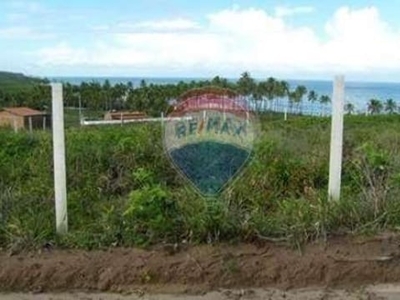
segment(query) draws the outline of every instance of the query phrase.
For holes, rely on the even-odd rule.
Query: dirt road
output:
[[[99,294],[70,293],[66,294],[41,294],[37,295],[27,294],[0,294],[0,300],[396,300],[400,299],[400,286],[390,285],[383,285],[381,286],[372,286],[355,290],[310,289],[306,289],[286,291],[269,289],[265,290],[258,289],[254,290],[222,290],[201,295],[149,295],[135,294],[127,295],[107,294],[103,293]]]
[[[392,233],[367,239],[355,238],[332,238],[326,243],[316,243],[307,245],[302,251],[274,243],[202,246],[189,248],[164,246],[149,250],[115,248],[104,251],[90,251],[51,249],[47,248],[35,253],[18,253],[0,252],[0,291],[20,294],[3,295],[1,299],[136,299],[170,300],[175,299],[203,300],[280,299],[400,299],[400,289],[395,285],[400,283],[400,238]],[[90,293],[116,293],[119,295],[103,294],[78,294],[70,295],[71,291],[84,291]],[[377,284],[395,284],[392,286],[381,286]],[[244,289],[235,291],[229,289]]]

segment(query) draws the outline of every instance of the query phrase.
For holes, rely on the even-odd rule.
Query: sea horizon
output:
[[[394,82],[381,82],[359,81],[345,81],[345,103],[351,103],[357,113],[364,113],[368,108],[368,102],[372,99],[377,99],[383,102],[389,99],[393,99],[400,107],[400,83]],[[150,77],[108,76],[61,76],[57,77],[47,77],[47,79],[64,83],[70,82],[70,84],[79,85],[83,82],[96,82],[103,83],[107,80],[113,85],[120,83],[126,84],[131,81],[134,87],[138,87],[141,81],[145,80],[147,84],[176,84],[181,81],[188,82],[202,80],[210,80],[214,77]],[[274,77],[277,80],[284,80],[289,83],[290,88],[294,88],[298,85],[304,85],[308,91],[313,90],[319,95],[326,95],[332,98],[333,94],[333,80],[326,80],[322,79],[318,80],[297,79],[282,79]],[[315,104],[313,105],[307,101],[304,101],[305,110],[309,110],[311,114],[319,113],[320,109]],[[240,78],[229,78],[223,77],[230,81],[236,81]],[[283,103],[283,105],[289,106],[287,99]],[[252,77],[257,81],[266,79],[256,78]],[[330,112],[330,104],[325,108]],[[305,95],[305,100],[308,98]]]
[[[124,83],[130,80],[138,81],[143,80],[149,81],[156,80],[164,80],[171,81],[175,82],[180,80],[184,81],[199,80],[211,80],[215,77],[220,76],[218,77],[226,79],[229,81],[236,81],[240,79],[240,76],[234,77],[227,77],[218,75],[210,76],[140,76],[130,76],[126,75],[122,76],[93,75],[84,75],[80,76],[68,75],[61,75],[59,76],[37,76],[35,77],[46,78],[52,81],[75,82],[81,81],[96,80],[94,81],[103,80],[107,80],[115,82],[115,81],[120,80]],[[265,80],[271,77],[277,80],[281,80],[289,82],[328,82],[333,84],[334,78],[333,76],[331,79],[323,78],[294,78],[286,78],[273,76],[259,77],[252,77],[254,80],[259,81]],[[360,79],[352,79],[348,80],[345,75],[345,83],[358,84],[396,84],[400,85],[400,80],[392,80],[368,79],[364,80]]]

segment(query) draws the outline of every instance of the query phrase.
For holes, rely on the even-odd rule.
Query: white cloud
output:
[[[267,35],[274,32],[281,32],[285,30],[285,25],[282,19],[269,16],[265,11],[258,9],[250,8],[245,10],[231,9],[224,10],[207,16],[208,17],[210,30],[219,31],[223,34],[243,35],[255,37],[255,36],[259,37],[263,35]]]
[[[198,29],[201,27],[197,23],[191,20],[183,19],[179,18],[181,19],[164,20],[150,21],[142,22],[134,24],[127,23],[119,24],[119,28],[131,29],[135,30],[136,29],[141,29],[153,31],[162,31],[185,30]]]
[[[41,63],[50,63],[67,66],[113,66],[117,68],[129,67],[134,70],[151,69],[157,72],[164,69],[164,74],[173,69],[194,74],[199,71],[234,75],[244,70],[261,73],[286,74],[310,73],[319,74],[327,74],[353,72],[369,72],[400,69],[400,36],[399,29],[392,28],[382,20],[377,9],[372,7],[357,10],[341,7],[326,24],[327,39],[319,37],[311,27],[290,27],[282,17],[270,15],[264,10],[251,8],[247,9],[234,8],[221,11],[206,16],[207,22],[201,27],[193,21],[180,19],[174,20],[133,24],[137,28],[144,29],[140,32],[128,31],[112,34],[112,39],[99,38],[89,46],[77,49],[66,43],[39,50],[38,55]]]
[[[70,47],[66,42],[62,42],[51,48],[46,48],[39,50],[38,55],[42,58],[41,61],[42,64],[59,65],[65,64],[67,61],[67,64],[75,65],[84,63],[85,61],[89,61],[90,56],[87,50],[83,49],[79,49]]]
[[[10,26],[12,27],[7,27],[1,28],[0,26],[0,39],[17,40],[32,40],[47,39],[55,36],[53,34],[37,31],[29,27],[25,26]]]
[[[379,68],[384,69],[394,69],[400,67],[400,37],[400,28],[393,29],[380,18],[379,11],[374,7],[369,7],[358,10],[352,10],[347,7],[343,7],[338,10],[332,19],[327,23],[326,30],[329,36],[329,41],[324,45],[323,50],[330,59],[330,62],[342,67],[360,70],[371,70]]]
[[[275,16],[279,18],[292,16],[295,15],[302,14],[306,14],[313,13],[315,10],[315,8],[311,6],[303,6],[291,7],[283,6],[279,6],[275,8]]]

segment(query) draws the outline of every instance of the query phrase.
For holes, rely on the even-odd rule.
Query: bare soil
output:
[[[286,299],[351,299],[351,292],[360,295],[369,295],[367,299],[390,299],[388,298],[371,298],[372,292],[366,292],[365,287],[378,284],[400,283],[400,236],[393,234],[386,234],[370,238],[348,238],[338,237],[329,239],[327,243],[321,242],[306,245],[302,251],[273,243],[253,244],[201,246],[176,249],[172,246],[167,245],[148,250],[113,248],[106,251],[92,251],[43,249],[39,252],[11,255],[5,252],[0,252],[0,291],[4,293],[10,292],[27,293],[70,293],[75,292],[98,293],[117,293],[121,295],[152,295],[150,299],[174,299],[178,294],[188,299],[281,299],[280,293],[285,293]],[[0,299],[50,299],[48,298],[20,298],[15,294],[3,295]],[[336,298],[335,293],[339,293],[338,289],[349,295],[345,297],[341,294]],[[303,288],[307,288],[304,298],[301,295]],[[289,297],[296,288],[295,298]],[[102,299],[115,299],[110,296]],[[160,298],[156,294],[165,294]],[[101,299],[86,297],[85,299]],[[396,299],[400,299],[400,292]],[[175,295],[170,298],[166,295]]]
[[[388,285],[390,286],[372,286],[365,289],[351,290],[337,290],[316,288],[312,289],[306,289],[285,291],[270,289],[244,290],[223,290],[211,292],[201,295],[190,295],[152,294],[148,295],[136,294],[125,295],[104,293],[75,293],[43,294],[0,294],[0,299],[5,300],[99,300],[396,300],[400,299],[400,286]]]

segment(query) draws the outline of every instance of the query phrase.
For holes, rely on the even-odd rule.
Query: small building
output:
[[[15,130],[24,129],[44,129],[51,128],[51,116],[49,113],[43,112],[26,107],[14,107],[10,108],[3,108],[3,110],[0,110],[0,127],[10,127]]]
[[[119,111],[121,112],[115,111],[110,111],[112,112],[107,112],[104,117],[104,120],[129,120],[146,118],[148,117],[146,113],[142,112],[134,111],[131,112],[127,111]]]

